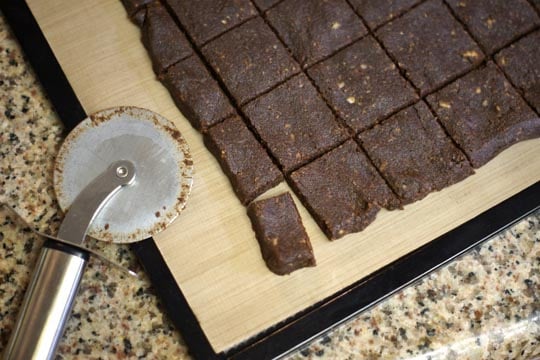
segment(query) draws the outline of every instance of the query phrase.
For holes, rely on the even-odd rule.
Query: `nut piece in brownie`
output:
[[[136,24],[140,26],[144,23],[146,14],[146,5],[155,0],[122,0],[122,2],[130,19]]]
[[[158,75],[170,66],[179,61],[189,56],[193,53],[192,49],[187,39],[161,3],[157,2],[153,2],[147,6],[146,15],[146,19],[142,27],[142,40],[152,60],[154,71]]]
[[[346,139],[347,135],[346,131],[336,120],[333,114],[304,74],[299,74],[278,87],[247,104],[243,109],[251,124],[282,167],[284,171],[288,172],[302,165]]]
[[[405,12],[413,6],[422,0],[349,0],[354,8],[364,19],[370,28],[373,29],[400,15]]]
[[[538,112],[540,112],[540,30],[528,35],[497,54],[496,60],[499,65],[507,75],[512,83],[521,91],[523,95]]]
[[[281,173],[272,161],[264,149],[257,141],[255,137],[238,116],[234,116],[210,128],[204,135],[204,141],[206,146],[213,154],[228,177],[234,190],[241,202],[245,205],[264,192],[279,183],[283,178]]]
[[[201,46],[210,40],[252,17],[257,16],[257,11],[249,0],[166,0],[184,28],[191,37],[197,46]]]
[[[277,196],[251,203],[247,210],[260,247],[263,258],[268,268],[277,275],[285,275],[301,268],[316,266],[316,261],[313,252],[311,244],[291,195],[287,192]]]
[[[465,155],[453,144],[423,101],[422,101],[399,112],[375,127],[360,134],[359,138],[364,149],[395,192],[401,199],[404,204],[413,202],[421,199],[431,192],[440,190],[464,179],[474,173]]]
[[[473,71],[432,95],[428,96],[427,100],[435,111],[449,134],[467,155],[474,167],[478,168],[490,160],[503,150],[520,141],[540,136],[540,119],[530,108],[493,63],[489,62],[487,66]]]
[[[372,37],[368,36],[309,69],[308,74],[312,78],[326,100],[346,123],[357,132],[363,130],[381,120],[398,109],[412,103],[417,97],[415,91],[405,79],[400,75],[398,70],[379,45]]]
[[[266,13],[267,19],[302,66],[307,67],[366,34],[367,30],[359,18],[345,0],[285,0]]]
[[[203,54],[213,67],[238,103],[243,104],[282,81],[293,75],[299,71],[299,67],[269,27],[261,18],[257,17],[226,33],[212,41],[202,48]]]
[[[385,25],[377,30],[376,35],[381,39],[384,46],[405,72],[407,76],[420,91],[421,95],[431,92],[449,81],[462,74],[483,60],[484,56],[481,50],[465,31],[440,0],[428,0],[397,19]]]
[[[375,218],[381,206],[391,209],[402,207],[399,200],[382,178],[353,139],[348,141],[317,159],[290,174],[291,185],[301,200],[329,239],[337,239],[347,234],[360,231],[370,224]]]
[[[530,30],[540,23],[540,19],[531,5],[525,0],[449,0],[446,2],[450,5],[457,16],[465,25],[469,30],[474,38],[479,41],[488,54],[490,54],[503,47],[521,35]]]
[[[196,129],[204,131],[212,125],[236,113],[230,102],[197,55],[192,56],[177,63],[169,68],[161,77],[163,83],[168,88],[171,95],[177,106]]]

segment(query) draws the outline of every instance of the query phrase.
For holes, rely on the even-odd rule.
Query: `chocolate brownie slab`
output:
[[[281,173],[273,163],[266,152],[243,122],[238,116],[234,116],[212,127],[204,135],[204,142],[206,146],[213,154],[228,177],[234,190],[241,202],[245,205],[270,188],[278,184],[283,178]]]
[[[155,0],[121,0],[131,20],[136,24],[140,26],[144,23],[145,18],[146,14],[146,5]]]
[[[308,74],[312,78],[326,100],[344,121],[357,132],[366,129],[396,110],[413,102],[418,97],[411,85],[400,75],[398,70],[379,45],[372,37],[368,36],[309,69]]]
[[[536,110],[540,113],[540,30],[528,35],[497,54],[496,61],[510,79],[513,84],[521,91],[523,95]]]
[[[348,141],[317,159],[290,174],[290,182],[295,191],[329,239],[337,239],[347,234],[360,231],[370,224],[375,218],[381,206],[393,209],[401,206],[398,199],[384,181],[359,147],[352,139]]]
[[[264,260],[268,268],[277,275],[285,275],[301,268],[315,266],[316,262],[310,241],[290,193],[284,193],[268,199],[261,200],[250,204],[247,211],[252,223],[261,251]]]
[[[338,49],[350,43],[366,34],[367,30],[359,18],[345,0],[285,0],[270,10],[266,14],[268,20],[302,66],[306,67],[333,53]]]
[[[450,135],[466,153],[475,168],[480,167],[506,148],[520,141],[540,136],[540,120],[519,95],[493,63],[489,62],[487,66],[473,71],[427,98],[433,108]]]
[[[196,129],[204,131],[212,125],[236,113],[230,102],[196,54],[175,64],[166,71],[161,77],[164,84],[168,89],[177,106]]]
[[[147,6],[146,15],[146,19],[142,27],[142,40],[152,60],[154,72],[159,75],[170,66],[179,61],[189,56],[193,53],[192,49],[188,41],[162,4],[158,2],[153,2]]]
[[[212,41],[202,48],[203,54],[213,67],[238,103],[243,104],[300,71],[298,64],[291,57],[285,48],[271,30],[259,16],[228,32]]]
[[[280,164],[286,173],[302,165],[346,139],[347,133],[336,120],[333,114],[304,74],[299,74],[278,87],[247,104],[243,109],[250,122],[260,137]]]
[[[376,34],[391,55],[405,72],[407,76],[420,91],[421,95],[431,92],[441,86],[446,82],[462,74],[483,60],[484,56],[481,50],[460,25],[440,0],[428,0],[397,19],[381,27]]]
[[[411,203],[421,199],[431,192],[440,190],[464,179],[474,173],[466,157],[452,142],[447,136],[425,103],[422,101],[399,112],[375,127],[360,134],[359,138],[364,149],[395,192],[401,199],[403,203]]]
[[[521,35],[530,30],[540,23],[540,19],[531,5],[525,0],[448,0],[447,2],[461,21],[462,21],[469,30],[474,38],[482,45],[485,51],[490,54],[503,47]]]
[[[350,0],[350,2],[355,9],[363,18],[371,29],[375,28],[400,15],[405,12],[413,6],[422,0]]]
[[[177,17],[197,46],[201,46],[210,40],[252,17],[257,16],[257,11],[249,0],[166,0]]]

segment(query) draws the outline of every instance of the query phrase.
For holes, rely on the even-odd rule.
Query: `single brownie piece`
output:
[[[450,185],[459,182],[474,173],[464,154],[453,144],[423,101],[418,103],[399,112],[375,127],[358,135],[363,147],[367,153],[394,191],[401,199],[403,203],[411,203],[421,199],[431,192],[440,190]]]
[[[142,40],[152,60],[154,72],[159,75],[170,66],[179,61],[189,56],[193,53],[192,49],[188,41],[182,32],[177,26],[164,7],[158,1],[147,5],[146,18],[142,27]]]
[[[302,66],[306,67],[333,53],[337,50],[366,34],[367,30],[352,9],[345,0],[285,0],[267,12],[267,19],[276,30],[281,38]]]
[[[249,205],[247,213],[250,218],[261,250],[262,256],[268,268],[277,275],[285,275],[301,268],[315,266],[316,262],[310,241],[302,222],[295,204],[290,193],[285,193],[268,199],[260,200]]]
[[[282,167],[284,171],[288,172],[304,164],[325,151],[335,146],[347,137],[346,131],[341,127],[328,107],[304,74],[300,74],[269,92],[246,105],[243,109],[251,124]]]
[[[399,208],[401,205],[396,196],[371,164],[363,152],[353,140],[348,141],[301,168],[290,174],[290,184],[328,238],[337,239],[347,234],[362,230],[374,220],[381,206],[391,209]]]
[[[262,11],[264,11],[268,9],[283,0],[253,0],[253,1],[258,8]]]
[[[538,112],[540,112],[540,31],[536,31],[528,35],[497,54],[496,60],[499,65],[508,76],[513,84],[521,91],[523,95]]]
[[[140,26],[144,23],[146,14],[146,5],[155,0],[121,0],[131,20],[136,24]]]
[[[195,128],[203,131],[212,125],[236,113],[230,102],[196,54],[184,60],[183,60],[169,68],[162,76],[162,80],[164,84],[169,90],[173,99],[178,107]]]
[[[452,16],[448,9],[438,0],[428,0],[401,17],[381,27],[376,33],[390,54],[405,72],[407,76],[420,91],[421,95],[431,92],[449,81],[462,74],[483,60],[484,56],[481,50],[460,25]]]
[[[214,68],[239,104],[243,104],[282,81],[293,75],[299,71],[299,67],[275,35],[259,16],[236,28],[207,44],[202,50],[204,55]]]
[[[508,44],[522,34],[530,30],[540,23],[540,20],[533,7],[525,0],[449,0],[446,2],[450,5],[457,16],[465,25],[470,30],[471,34],[483,47],[488,54],[492,53]]]
[[[540,136],[540,119],[528,106],[493,63],[489,62],[486,67],[475,70],[427,98],[450,135],[465,152],[476,169],[494,157],[500,152],[513,144],[523,140]]]
[[[234,116],[212,127],[204,135],[204,143],[217,159],[231,183],[234,190],[241,202],[245,205],[267,190],[276,185],[283,179],[282,174],[274,164],[264,149],[257,141],[255,137],[238,116]]]
[[[175,14],[197,46],[201,46],[210,40],[232,28],[248,19],[257,15],[257,11],[249,0],[166,0]]]
[[[364,19],[370,28],[373,29],[400,15],[405,12],[413,6],[422,0],[349,0],[355,9]]]
[[[366,129],[396,110],[409,104],[416,100],[417,96],[411,85],[400,75],[398,70],[379,45],[373,38],[369,36],[342,50],[328,59],[314,66],[308,70],[308,74],[314,81],[328,103],[349,126],[357,132]]]

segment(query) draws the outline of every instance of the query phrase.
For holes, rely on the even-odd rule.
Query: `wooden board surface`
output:
[[[381,211],[376,221],[364,231],[333,242],[327,240],[300,202],[295,198],[313,245],[318,264],[315,268],[304,269],[284,277],[276,276],[266,269],[244,208],[234,195],[227,179],[210,153],[205,149],[201,137],[176,108],[164,87],[155,79],[148,56],[140,41],[140,30],[129,22],[119,0],[72,1],[68,0],[29,0],[29,5],[62,67],[87,113],[118,105],[135,105],[156,111],[175,123],[188,141],[194,158],[195,168],[194,187],[186,209],[174,224],[155,238],[157,245],[216,352],[225,350],[323,299],[481,213],[540,179],[540,139],[523,142],[505,151],[466,180],[407,207],[402,211]],[[289,189],[283,182],[272,194]]]

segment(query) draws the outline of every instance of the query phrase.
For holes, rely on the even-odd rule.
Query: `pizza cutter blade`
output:
[[[101,111],[90,116],[78,125],[66,138],[57,157],[54,176],[55,189],[60,207],[67,213],[57,235],[62,241],[49,240],[45,243],[37,262],[35,271],[26,293],[18,319],[4,354],[4,359],[53,359],[76,295],[89,254],[82,245],[87,234],[101,240],[123,243],[138,241],[158,233],[174,220],[184,208],[191,189],[193,165],[187,144],[173,124],[159,115],[148,110],[134,107],[119,107]]]

